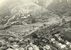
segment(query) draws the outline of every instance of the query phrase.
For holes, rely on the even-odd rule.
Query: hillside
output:
[[[71,9],[71,5],[70,4],[62,3],[58,2],[60,3],[56,3],[52,0],[7,0],[7,1],[2,3],[2,5],[0,5],[0,47],[1,45],[0,50],[13,49],[28,48],[27,46],[31,45],[30,43],[34,44],[33,45],[34,47],[34,45],[39,48],[39,50],[43,49],[43,46],[44,48],[47,44],[49,46],[47,47],[46,48],[50,47],[49,48],[49,50],[64,50],[62,49],[66,50],[64,49],[69,50],[71,50],[71,36],[70,37],[71,33],[71,11],[70,13]],[[61,48],[62,46],[66,46],[65,48]],[[18,46],[17,48],[12,45]],[[70,43],[70,44],[67,44],[67,42]],[[62,44],[63,45],[58,45],[58,44]],[[35,50],[37,50],[36,48]],[[58,36],[55,36],[56,35]]]
[[[1,18],[0,23],[0,28],[1,32],[5,33],[4,32],[4,31],[8,31],[8,32],[12,31],[13,32],[16,34],[18,33],[18,32],[22,33],[20,32],[24,33],[24,31],[27,32],[24,30],[28,30],[28,31],[32,29],[31,27],[35,26],[34,27],[34,28],[38,28],[42,26],[44,22],[45,23],[48,23],[46,22],[55,24],[59,23],[58,24],[62,23],[63,19],[61,18],[65,18],[67,17],[63,17],[65,13],[66,15],[68,9],[70,10],[70,8],[70,6],[68,6],[69,8],[66,8],[65,7],[69,4],[65,4],[63,3],[64,4],[58,3],[54,4],[54,2],[48,1],[52,4],[49,4],[51,5],[47,4],[49,2],[46,2],[46,4],[43,4],[45,1],[43,2],[39,0],[37,3],[37,0],[32,0],[34,1],[30,0],[28,3],[28,0],[24,1],[24,0],[19,1],[15,0],[14,1],[12,0],[11,1],[7,0],[6,2],[2,4],[4,6],[0,7],[0,20]],[[66,9],[62,11],[62,7],[61,7],[59,6],[63,6],[64,9],[65,8]],[[47,7],[43,6],[43,5],[50,5]],[[69,11],[68,15],[70,13]],[[63,14],[61,13],[64,12]],[[66,5],[64,6],[62,5]],[[21,32],[20,30],[21,28]],[[16,33],[14,32],[17,32],[17,33]],[[56,7],[57,6],[59,7]],[[65,12],[66,10],[66,13]],[[38,24],[39,23],[41,24]]]

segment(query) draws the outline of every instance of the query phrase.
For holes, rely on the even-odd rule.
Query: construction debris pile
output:
[[[65,36],[64,34],[62,34],[63,30],[59,30],[58,28],[60,27],[58,27],[58,28],[57,27],[55,28],[52,25],[51,28],[49,27],[49,31],[48,31],[48,28],[46,28],[44,30],[42,29],[38,31],[34,32],[31,35],[28,35],[27,37],[24,37],[19,39],[19,38],[16,37],[13,37],[13,36],[6,36],[6,37],[5,36],[2,36],[0,37],[0,50],[71,50],[71,39],[68,38],[67,36]],[[44,25],[45,26],[45,25]],[[53,27],[53,28],[52,27]],[[52,29],[51,29],[52,28]],[[57,28],[57,29],[56,28]],[[56,30],[55,29],[56,29]],[[54,30],[55,30],[55,31]],[[65,31],[65,30],[64,31]],[[45,31],[45,32],[44,32]]]

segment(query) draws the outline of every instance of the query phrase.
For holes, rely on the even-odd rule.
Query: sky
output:
[[[24,3],[32,3],[32,2],[38,2],[38,0],[20,0],[23,1]],[[46,8],[50,3],[52,3],[53,0],[43,0],[43,1],[46,1],[46,3],[44,4]],[[0,0],[0,6],[2,6],[2,4],[4,4],[5,2],[9,0]],[[10,0],[9,1],[10,1]],[[19,1],[19,0],[18,0]]]
[[[0,4],[3,4],[1,3],[8,1],[6,0],[0,0]],[[32,0],[24,0],[22,1],[29,2],[34,1]],[[35,0],[35,1],[36,1],[37,0]]]
[[[3,4],[1,3],[8,1],[6,0],[0,0],[0,4]],[[29,1],[27,2],[34,1],[38,1],[36,0],[22,0],[25,1]],[[53,0],[48,0],[48,2],[51,2]]]
[[[1,4],[7,0],[0,0],[0,4]]]
[[[3,5],[3,4],[8,0],[0,0],[0,9]]]

